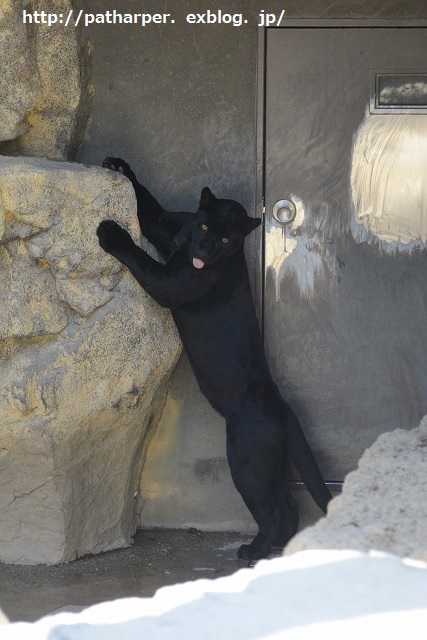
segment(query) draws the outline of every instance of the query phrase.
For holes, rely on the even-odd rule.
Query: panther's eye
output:
[[[222,237],[222,242],[223,244],[227,244],[229,241],[229,239],[225,237],[223,239]]]
[[[203,231],[207,231],[208,230],[208,226],[204,224],[201,224],[201,228]]]

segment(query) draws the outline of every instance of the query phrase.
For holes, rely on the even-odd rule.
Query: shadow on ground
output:
[[[195,529],[183,530],[162,530],[142,530],[136,534],[133,545],[129,548],[83,558],[67,564],[52,566],[39,565],[35,566],[0,565],[0,607],[11,621],[34,621],[48,613],[65,608],[72,611],[104,601],[125,597],[150,597],[162,586],[204,578],[214,578],[231,574],[248,565],[236,558],[237,548],[243,543],[249,542],[251,538],[238,533],[222,532],[202,532]]]

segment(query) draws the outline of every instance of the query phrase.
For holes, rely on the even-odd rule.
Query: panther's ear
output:
[[[247,216],[245,219],[244,223],[243,230],[244,235],[248,235],[256,228],[261,224],[261,219],[259,218],[254,218]]]
[[[204,187],[201,192],[200,203],[200,207],[203,208],[209,208],[210,204],[211,206],[216,199],[216,198],[209,188],[210,187]]]

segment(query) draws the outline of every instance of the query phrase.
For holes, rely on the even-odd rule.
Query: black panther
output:
[[[290,492],[286,476],[286,462],[289,455],[318,506],[325,511],[331,497],[295,414],[279,393],[269,371],[254,307],[243,246],[245,237],[261,223],[260,219],[249,217],[238,201],[216,198],[207,186],[202,190],[199,207],[195,213],[167,212],[137,179],[127,163],[117,158],[107,158],[102,166],[122,173],[132,182],[137,198],[137,214],[143,235],[157,248],[165,264],[154,259],[134,243],[127,231],[111,220],[103,220],[97,230],[100,246],[127,267],[138,282],[160,305],[170,309],[187,355],[201,390],[215,410],[225,418],[227,455],[233,481],[260,530],[252,542],[239,548],[237,557],[251,561],[268,556],[272,545],[284,545],[295,534],[298,524],[298,506]]]

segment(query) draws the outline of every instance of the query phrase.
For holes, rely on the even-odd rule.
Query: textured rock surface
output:
[[[7,618],[4,614],[0,608],[0,625],[3,625],[8,624],[8,620]]]
[[[27,110],[33,107],[38,96],[39,87],[38,76],[34,58],[30,49],[26,32],[21,20],[22,4],[16,0],[0,0],[0,55],[2,71],[0,75],[0,141],[14,139],[29,130],[29,125],[26,119]]]
[[[66,28],[60,24],[23,24],[22,17],[23,8],[29,13],[42,10],[48,13],[67,17],[72,7],[70,0],[37,0],[27,5],[19,0],[0,0],[0,55],[2,71],[0,78],[0,141],[10,141],[1,143],[0,152],[9,155],[44,156],[54,159],[72,158],[76,151],[83,132],[88,113],[91,89],[87,78],[88,56],[71,22]]]
[[[121,176],[106,170],[33,158],[4,158],[0,158],[0,433],[0,561],[24,563],[54,563],[128,544],[136,526],[138,502],[137,494],[147,432],[163,406],[166,382],[181,348],[169,314],[155,305],[117,261],[100,250],[95,232],[101,218],[116,217],[138,239],[135,198],[129,182]]]
[[[358,469],[348,475],[345,480],[342,494],[330,503],[327,516],[313,526],[302,531],[286,546],[285,553],[289,554],[306,549],[351,549],[364,550],[375,549],[390,552],[400,556],[427,560],[427,502],[427,417],[425,417],[418,428],[408,431],[399,429],[382,435],[364,454],[359,462]]]

